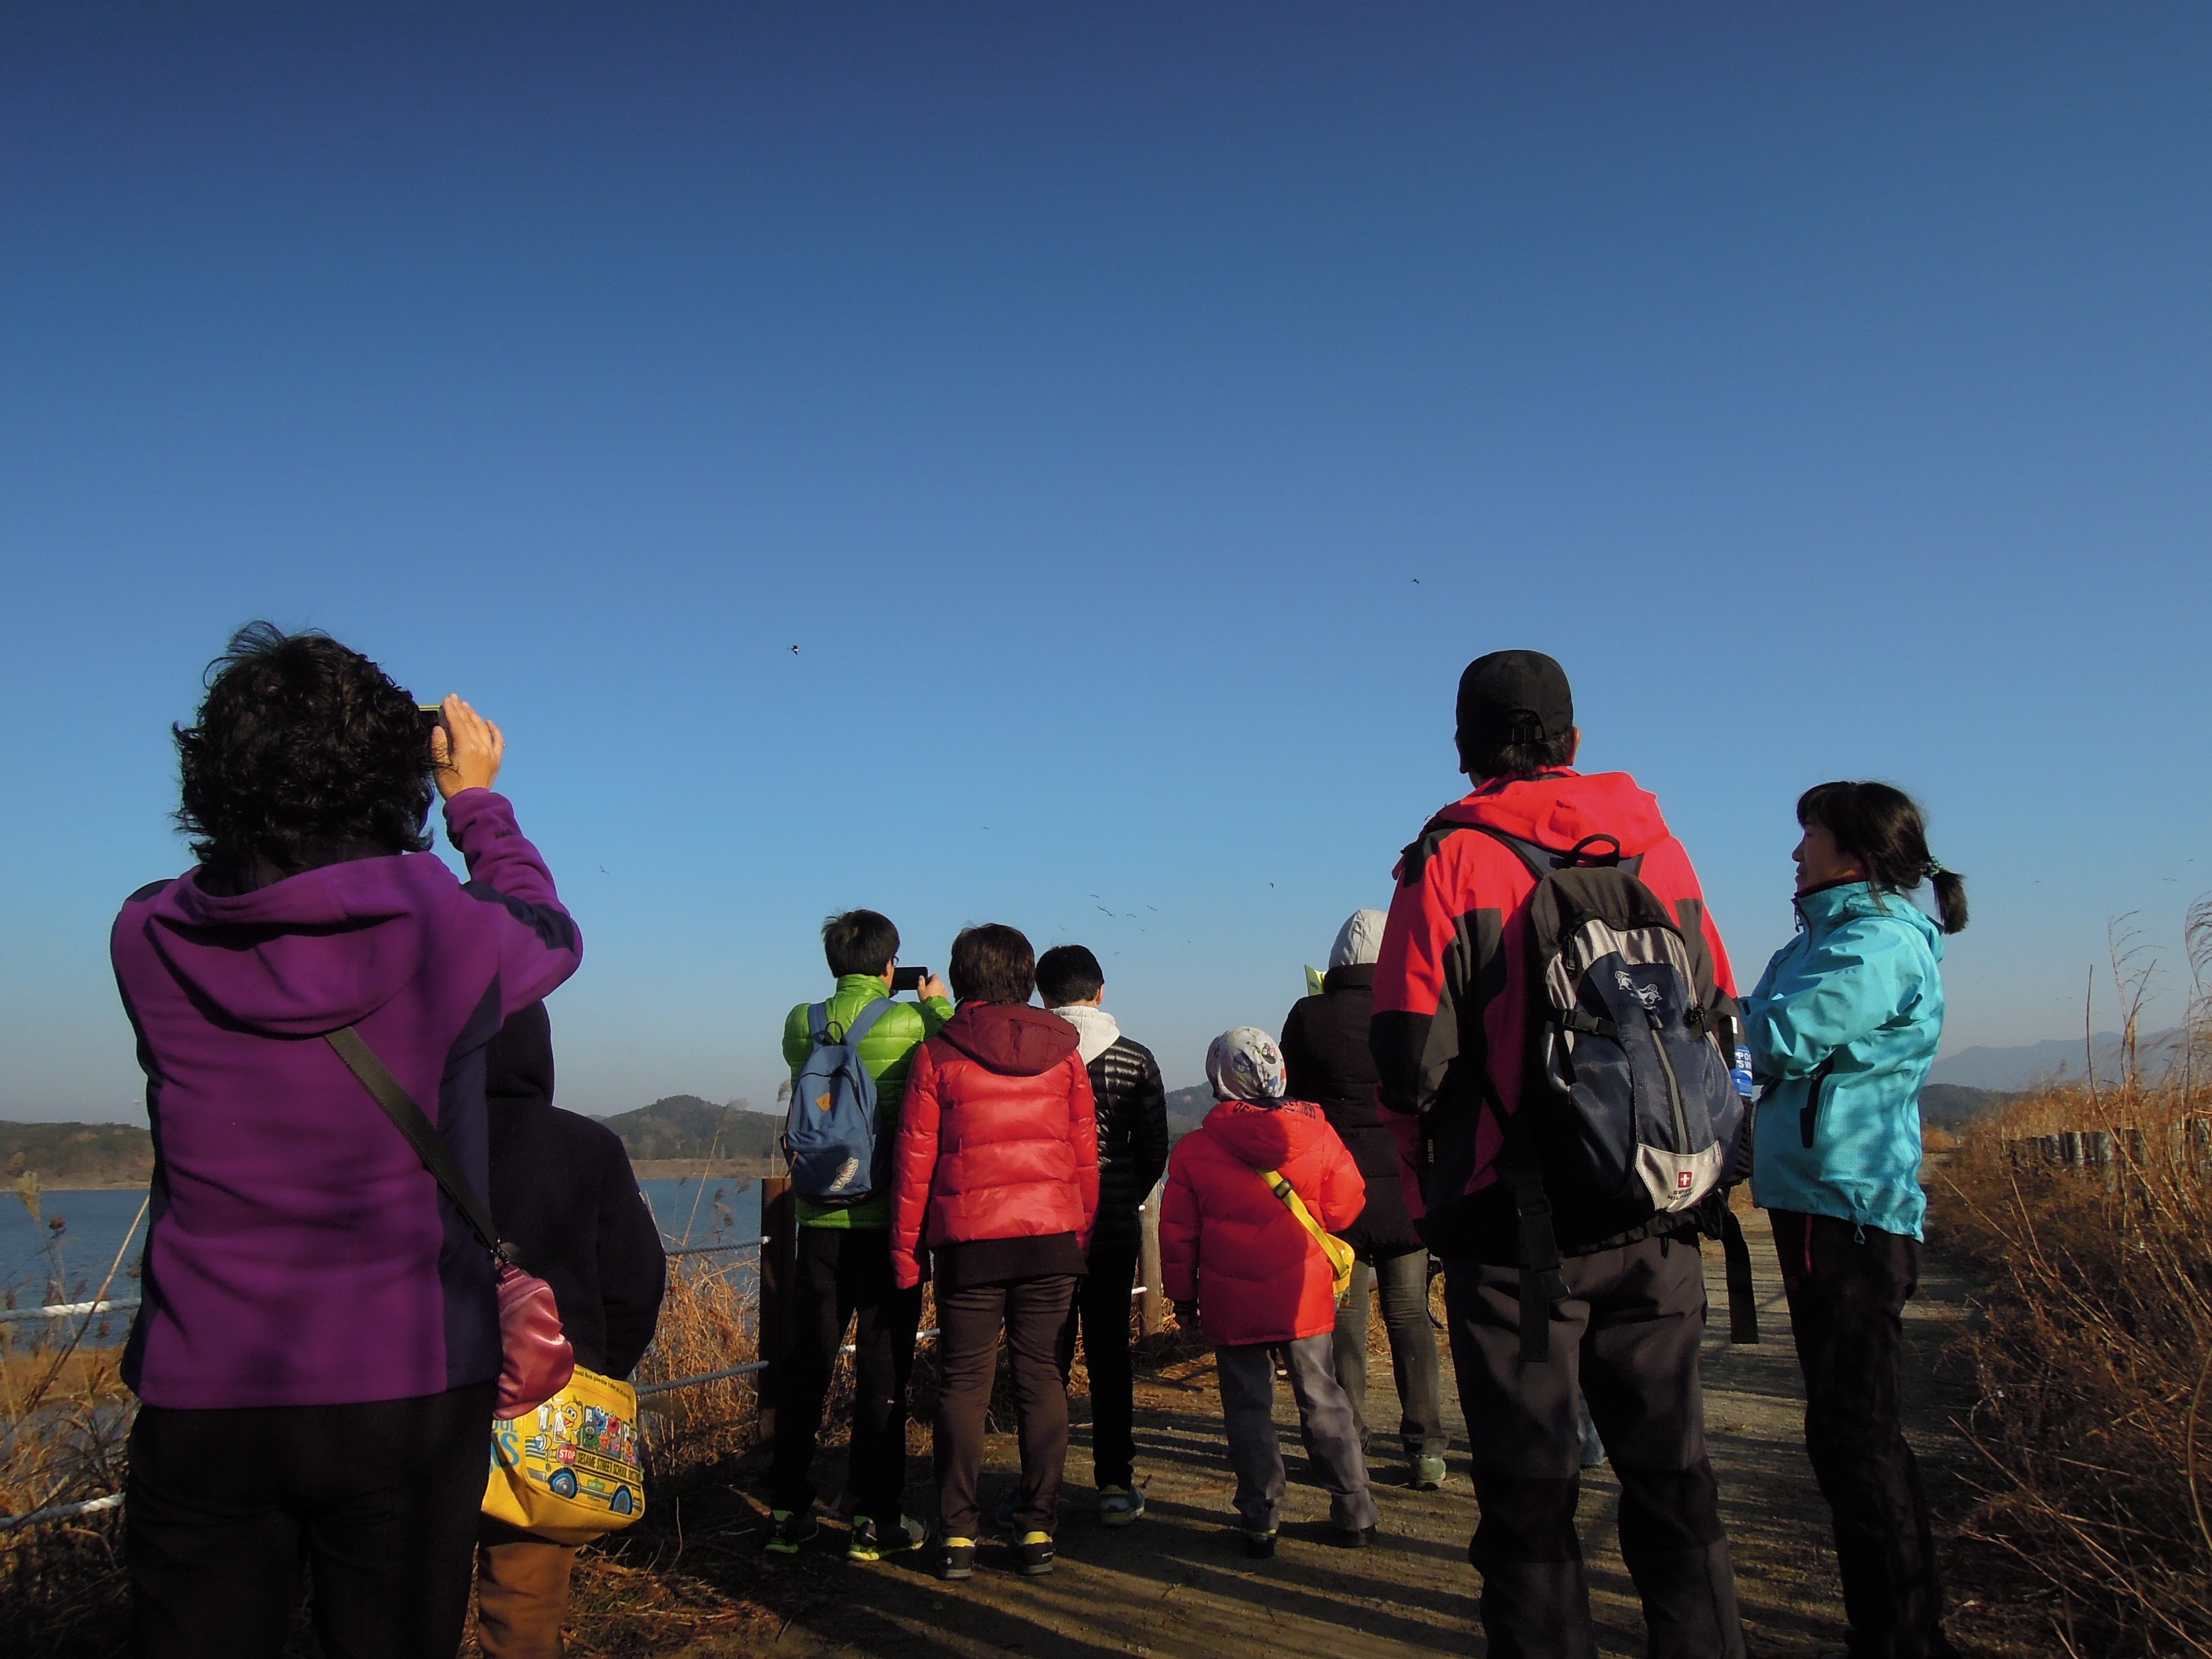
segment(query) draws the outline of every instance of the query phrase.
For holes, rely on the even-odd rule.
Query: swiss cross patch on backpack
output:
[[[826,1002],[811,1006],[807,1012],[812,1046],[794,1081],[783,1139],[794,1193],[812,1202],[832,1206],[854,1204],[870,1196],[877,1186],[878,1094],[874,1080],[860,1057],[859,1044],[895,1001],[886,997],[871,1002],[839,1036],[831,1034]]]
[[[1528,954],[1527,1060],[1520,1109],[1561,1243],[1570,1249],[1634,1231],[1656,1218],[1694,1209],[1733,1173],[1746,1118],[1721,1042],[1711,959],[1702,939],[1688,937],[1666,903],[1638,878],[1638,858],[1623,859],[1612,836],[1592,836],[1563,854],[1485,830],[1519,854],[1538,879],[1527,907]]]

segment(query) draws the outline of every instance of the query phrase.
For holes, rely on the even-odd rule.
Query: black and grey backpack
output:
[[[1560,853],[1480,824],[1468,826],[1511,849],[1537,879],[1527,905],[1527,1022],[1519,1109],[1508,1119],[1498,1168],[1514,1202],[1519,1230],[1523,1359],[1549,1358],[1549,1307],[1566,1296],[1560,1257],[1620,1246],[1693,1220],[1725,1246],[1734,1340],[1757,1340],[1747,1247],[1726,1201],[1726,1185],[1739,1178],[1748,1111],[1731,1074],[1737,1007],[1717,989],[1711,953],[1699,930],[1686,927],[1639,877],[1641,855],[1623,857],[1616,837],[1594,835]]]

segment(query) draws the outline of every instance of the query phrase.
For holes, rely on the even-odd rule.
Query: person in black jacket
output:
[[[578,1366],[617,1379],[627,1379],[653,1339],[665,1286],[665,1261],[661,1237],[618,1137],[600,1122],[551,1106],[555,1078],[549,1016],[542,1001],[520,1009],[506,1021],[486,1049],[491,1212],[498,1231],[528,1270],[550,1284]],[[479,1642],[488,1659],[557,1659],[575,1547],[550,1542],[486,1516],[480,1524],[477,1590]]]
[[[1098,1211],[1085,1271],[1062,1334],[1060,1352],[1063,1376],[1072,1368],[1079,1325],[1089,1375],[1095,1476],[1103,1525],[1126,1526],[1144,1513],[1144,1497],[1134,1480],[1133,1394],[1130,1346],[1130,1306],[1141,1240],[1139,1212],[1165,1170],[1169,1148],[1164,1089],[1159,1068],[1149,1050],[1121,1035],[1115,1019],[1103,1010],[1103,974],[1092,951],[1073,944],[1049,950],[1036,963],[1039,998],[1051,1012],[1074,1024],[1095,1098],[1100,1182]]]
[[[1334,1347],[1337,1379],[1351,1400],[1364,1446],[1368,1435],[1365,1404],[1370,1286],[1378,1285],[1401,1412],[1400,1432],[1413,1486],[1425,1491],[1438,1488],[1445,1474],[1439,1359],[1429,1311],[1427,1254],[1403,1196],[1399,1146],[1380,1118],[1368,1037],[1375,966],[1387,917],[1382,911],[1355,911],[1334,944],[1322,994],[1300,1000],[1289,1012],[1280,1037],[1291,1097],[1316,1102],[1353,1156],[1367,1187],[1367,1203],[1358,1219],[1341,1234],[1358,1253],[1349,1295],[1339,1310]]]

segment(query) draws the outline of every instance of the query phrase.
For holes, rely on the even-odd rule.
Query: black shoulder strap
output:
[[[1760,1341],[1751,1258],[1745,1235],[1734,1209],[1723,1209],[1721,1228],[1730,1321],[1730,1341],[1736,1344],[1756,1344]]]
[[[1521,1360],[1526,1364],[1544,1364],[1550,1359],[1549,1323],[1552,1309],[1568,1297],[1550,1201],[1544,1183],[1525,1100],[1522,1109],[1508,1116],[1486,1075],[1485,1088],[1504,1134],[1496,1165],[1515,1205],[1518,1232]]]
[[[498,1261],[508,1260],[487,1210],[471,1186],[450,1150],[416,1102],[354,1026],[326,1033],[326,1041],[358,1079],[411,1147],[447,1197],[461,1212],[481,1243]]]

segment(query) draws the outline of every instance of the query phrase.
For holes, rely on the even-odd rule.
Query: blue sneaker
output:
[[[1100,1491],[1098,1503],[1099,1521],[1102,1525],[1109,1527],[1126,1527],[1144,1515],[1146,1505],[1143,1492],[1135,1487],[1108,1486]]]

